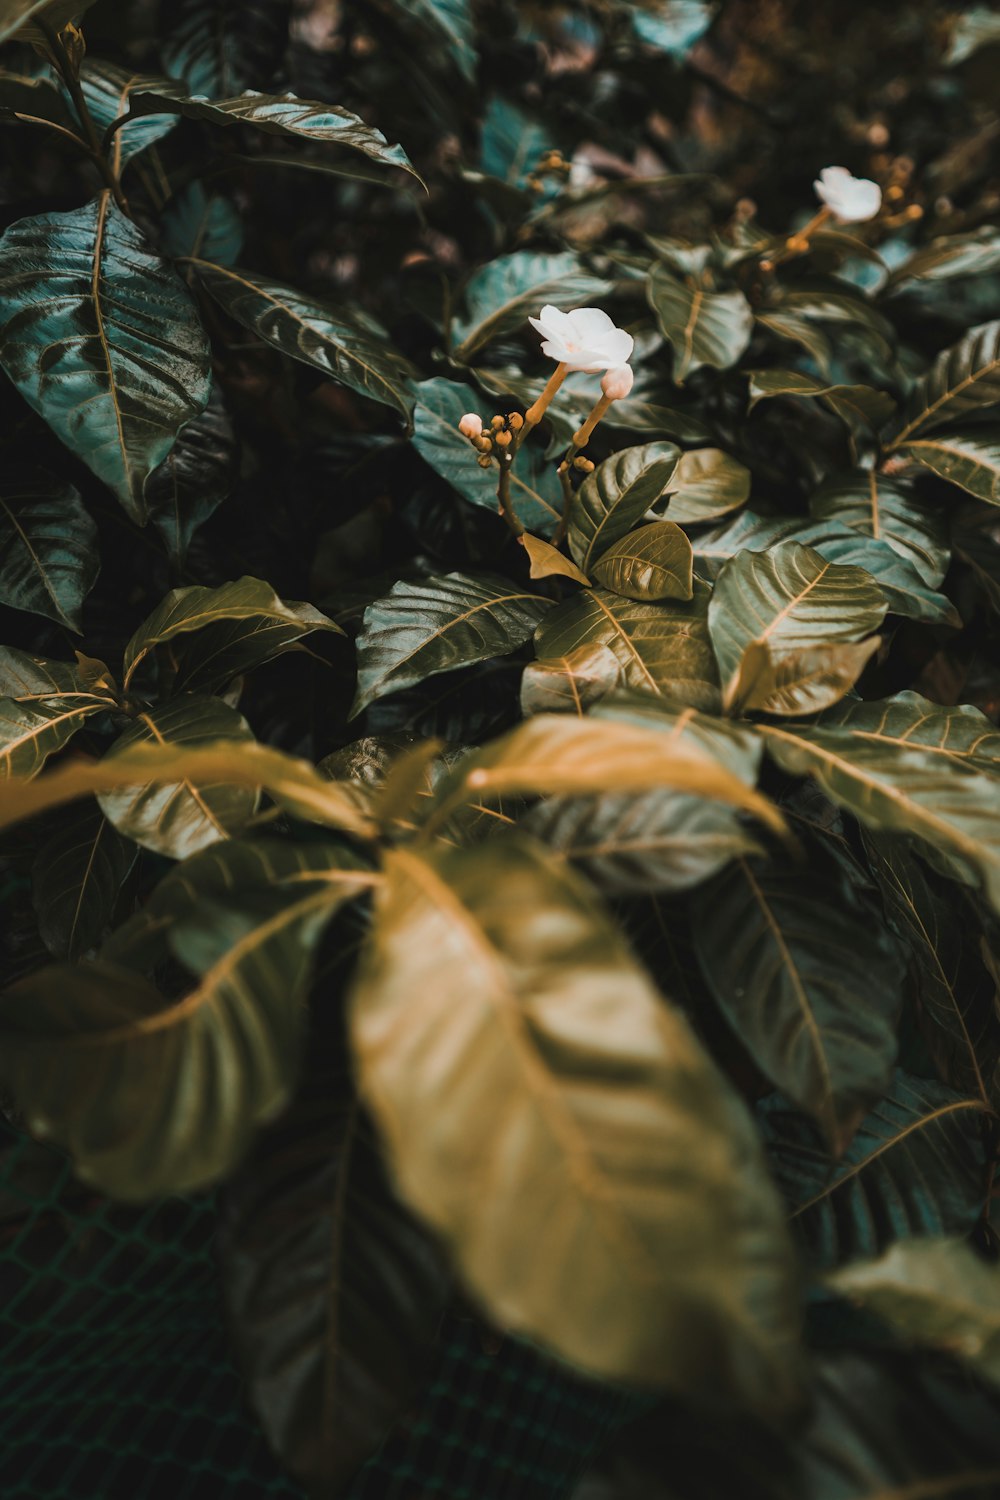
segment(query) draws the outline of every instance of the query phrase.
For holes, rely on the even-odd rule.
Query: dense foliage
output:
[[[590,1374],[663,1395],[580,1498],[743,1496],[791,1500],[1000,1493],[1000,1284],[991,1211],[1000,1097],[1000,425],[1000,200],[993,91],[1000,27],[988,8],[766,0],[615,0],[537,5],[494,0],[0,1],[0,404],[0,817],[4,846],[0,1075],[8,1117],[70,1155],[79,1177],[127,1203],[223,1184],[223,1268],[235,1344],[270,1442],[315,1493],[334,1494],[406,1408],[444,1309],[456,1294]],[[530,322],[543,308],[601,307],[634,339],[632,390],[601,401],[601,373],[554,374]],[[877,215],[818,215],[812,179],[836,163],[880,185]]]

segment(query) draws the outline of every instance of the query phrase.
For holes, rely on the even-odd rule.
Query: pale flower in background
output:
[[[474,413],[467,413],[460,419],[459,430],[467,438],[472,439],[482,434],[483,424],[481,417]]]
[[[608,370],[602,379],[601,386],[603,395],[611,401],[621,400],[628,396],[633,386],[634,376],[631,366],[627,365],[621,365]]]
[[[543,336],[542,352],[574,372],[597,373],[626,364],[632,354],[634,343],[632,336],[617,326],[605,312],[596,308],[579,308],[566,313],[551,305],[542,308],[539,318],[529,318],[529,322]]]
[[[876,216],[881,206],[882,198],[881,188],[874,181],[855,177],[845,167],[831,166],[823,169],[813,185],[817,196],[841,223],[863,222]]]

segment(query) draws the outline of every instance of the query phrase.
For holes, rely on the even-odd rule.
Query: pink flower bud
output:
[[[483,424],[481,417],[473,413],[467,413],[461,419],[458,425],[461,433],[468,438],[472,439],[482,434]]]
[[[632,388],[634,378],[632,368],[628,365],[622,365],[609,369],[605,374],[601,383],[601,388],[604,396],[613,401],[622,399],[628,396]]]

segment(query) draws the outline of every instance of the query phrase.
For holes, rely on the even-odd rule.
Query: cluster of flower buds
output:
[[[555,174],[568,177],[571,171],[571,163],[567,162],[558,149],[549,149],[539,158],[533,170],[526,178],[526,185],[529,190],[536,193],[542,192],[544,186],[543,179],[547,174]]]
[[[509,449],[524,425],[524,417],[516,411],[506,416],[494,415],[487,427],[477,413],[466,413],[459,422],[458,429],[471,443],[478,452],[478,462],[481,467],[488,468],[499,451]]]

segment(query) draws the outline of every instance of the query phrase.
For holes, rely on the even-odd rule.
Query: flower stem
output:
[[[121,185],[104,152],[97,129],[89,110],[78,75],[68,53],[54,27],[42,16],[37,16],[36,22],[45,35],[51,57],[60,74],[74,107],[84,134],[83,142],[95,166],[100,173],[120,209],[125,213],[129,214],[129,206]]]
[[[524,415],[524,424],[519,435],[518,447],[529,431],[540,422],[552,400],[562,384],[568,372],[568,364],[562,361],[557,366],[541,394]]]
[[[497,455],[499,464],[498,499],[500,512],[513,535],[518,538],[526,531],[518,516],[511,500],[510,485],[513,457],[512,453],[502,451]]]
[[[603,394],[595,404],[582,427],[573,436],[573,450],[568,456],[568,461],[571,463],[577,452],[586,446],[595,428],[610,407],[614,398]]]

